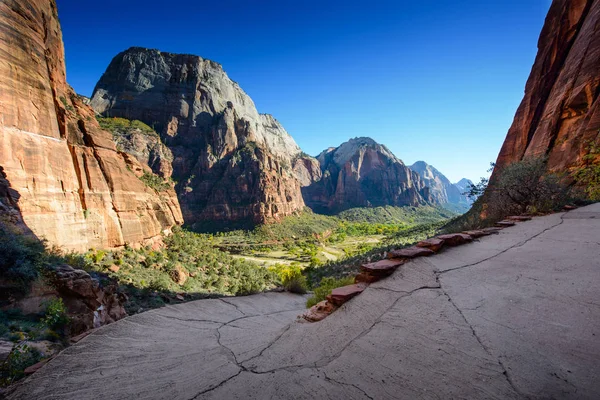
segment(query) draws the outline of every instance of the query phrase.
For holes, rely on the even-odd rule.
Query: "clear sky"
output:
[[[68,81],[78,93],[88,96],[115,54],[132,46],[155,48],[168,52],[196,54],[221,63],[228,74],[251,96],[260,112],[274,114],[306,153],[315,155],[327,147],[336,146],[352,137],[369,136],[386,145],[407,164],[423,160],[434,166],[454,182],[465,176],[473,180],[485,175],[491,161],[495,160],[522,96],[525,84],[536,54],[538,37],[551,0],[397,0],[393,1],[319,0],[241,0],[200,1],[105,0],[101,2],[74,0],[57,0],[65,45]]]

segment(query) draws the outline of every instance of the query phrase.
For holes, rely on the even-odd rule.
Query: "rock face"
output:
[[[384,146],[369,138],[354,138],[336,148],[330,148],[322,152],[317,158],[320,164],[322,175],[321,179],[302,189],[305,201],[315,212],[331,214],[355,207],[378,206],[390,205],[395,206],[415,206],[432,202],[429,190],[416,172],[409,169],[401,160],[396,157]]]
[[[115,57],[96,86],[90,104],[97,112],[106,116],[140,120],[155,128],[173,155],[173,177],[179,183],[176,187],[186,223],[192,224],[204,221],[222,221],[262,223],[274,221],[303,208],[304,204],[295,170],[304,183],[311,179],[312,161],[305,158],[292,138],[273,116],[258,113],[252,100],[237,84],[230,79],[219,64],[193,55],[174,54],[141,48],[130,48]]]
[[[462,194],[465,191],[453,184],[440,172],[437,169],[423,161],[418,161],[409,167],[413,171],[417,172],[425,184],[430,190],[430,194],[434,201],[439,204],[454,211],[467,211],[470,205],[468,198]]]
[[[491,180],[492,184],[504,166],[528,156],[548,156],[548,171],[559,172],[567,171],[582,164],[582,158],[587,154],[589,142],[593,141],[600,142],[599,134],[600,126],[600,102],[598,98],[600,88],[600,0],[554,0],[551,6],[538,42],[538,53],[525,89],[525,95],[516,113],[514,120],[499,154]]]
[[[461,194],[464,193],[469,190],[470,186],[474,184],[473,183],[471,180],[464,178],[461,179],[461,180],[453,184],[459,189],[459,190]]]
[[[0,162],[11,189],[11,201],[17,203],[26,224],[38,237],[47,239],[51,243],[75,250],[86,250],[91,247],[117,247],[129,243],[140,243],[152,239],[182,221],[178,202],[173,189],[159,193],[148,187],[129,170],[127,156],[117,151],[110,133],[100,129],[94,117],[94,113],[66,83],[62,37],[55,1],[27,0],[5,0],[0,5],[0,19],[4,28],[0,31]]]

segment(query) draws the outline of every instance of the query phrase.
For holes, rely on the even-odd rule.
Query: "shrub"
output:
[[[600,142],[598,138],[596,140],[589,143],[587,147],[587,154],[583,157],[584,165],[574,171],[573,176],[577,185],[583,189],[589,200],[596,201],[600,201]]]
[[[487,188],[490,198],[486,200],[489,205],[488,212],[492,218],[497,217],[501,218],[511,213],[536,212],[549,212],[561,207],[568,201],[568,186],[562,182],[560,175],[546,173],[546,157],[531,157],[508,165],[502,169],[496,183]]]
[[[28,367],[35,364],[41,360],[41,355],[38,350],[29,346],[25,343],[18,343],[13,348],[11,352],[0,368],[0,386],[7,386],[24,376],[24,370]]]
[[[42,323],[54,330],[58,332],[62,332],[69,322],[69,318],[67,314],[67,310],[63,302],[62,298],[57,298],[49,300],[46,304],[45,316],[42,320]]]
[[[163,191],[171,189],[172,187],[169,181],[165,181],[164,179],[157,175],[149,172],[144,172],[142,176],[138,178],[143,182],[149,187],[157,191]]]
[[[302,273],[302,268],[297,265],[287,265],[277,264],[268,269],[276,273],[282,286],[288,291],[294,293],[302,294],[306,293],[307,289],[307,284],[306,277]]]
[[[309,308],[326,299],[327,296],[331,293],[333,289],[344,286],[350,285],[354,283],[354,278],[350,276],[337,279],[330,277],[326,277],[322,278],[318,287],[314,288],[314,294],[308,299],[306,304],[307,308]]]

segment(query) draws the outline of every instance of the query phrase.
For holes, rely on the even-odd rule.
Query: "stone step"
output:
[[[495,226],[505,228],[503,227],[508,227],[516,225],[517,224],[513,221],[505,220],[501,220],[503,221],[496,222]]]
[[[366,289],[367,285],[363,283],[358,283],[333,289],[331,295],[327,296],[327,300],[331,303],[336,306],[340,306],[352,298],[363,292]]]
[[[434,252],[438,252],[443,246],[445,242],[443,239],[435,238],[436,237],[428,239],[419,242],[415,245],[418,247],[431,249]]]
[[[470,236],[475,239],[481,237],[486,236],[492,234],[483,230],[469,230],[467,231],[463,231],[462,233]]]
[[[507,220],[514,221],[528,221],[532,219],[532,217],[530,216],[518,215],[514,215],[516,216],[511,216],[507,217]]]
[[[399,266],[407,262],[407,259],[386,259],[372,263],[365,264],[361,266],[360,270],[372,276],[387,276],[394,272]]]
[[[489,234],[498,234],[502,229],[498,227],[490,227],[481,229],[483,231]]]
[[[372,275],[371,274],[366,272],[362,272],[355,276],[355,283],[364,283],[368,284],[376,282],[382,279],[383,278],[382,276]]]
[[[388,253],[388,258],[408,258],[410,259],[423,256],[428,256],[434,254],[433,250],[423,247],[419,247],[413,246],[415,247],[411,247],[397,250],[393,250]]]
[[[452,234],[447,234],[438,236],[436,237],[445,241],[445,244],[452,246],[456,246],[468,243],[472,241],[473,239],[470,235],[462,233],[456,233]]]

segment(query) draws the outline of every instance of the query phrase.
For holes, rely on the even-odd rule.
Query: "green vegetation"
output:
[[[582,188],[589,200],[594,201],[600,201],[600,132],[595,141],[590,142],[587,147],[587,154],[583,157],[584,165],[574,171],[573,176],[577,185]]]
[[[327,296],[331,293],[333,289],[344,286],[353,284],[354,282],[353,277],[345,277],[337,279],[332,277],[325,277],[320,280],[319,286],[314,288],[314,292],[312,296],[308,299],[306,304],[307,308],[309,308],[326,299]]]
[[[9,385],[19,379],[24,378],[24,370],[28,367],[35,364],[41,360],[41,354],[37,349],[30,347],[26,342],[22,342],[15,345],[8,357],[0,366],[0,387]]]
[[[161,177],[155,174],[147,172],[145,172],[138,178],[147,186],[157,191],[164,191],[168,190],[172,188],[171,182],[165,180]]]
[[[101,117],[96,117],[99,124],[102,129],[107,130],[113,133],[113,136],[117,135],[118,136],[124,134],[132,132],[130,131],[138,130],[145,134],[154,136],[158,136],[154,129],[142,122],[138,120],[129,120],[124,118],[110,117],[105,118]]]
[[[306,277],[302,273],[302,268],[298,265],[287,265],[277,264],[268,268],[268,269],[276,274],[279,278],[279,282],[284,289],[293,293],[303,294],[307,292],[307,284]]]

